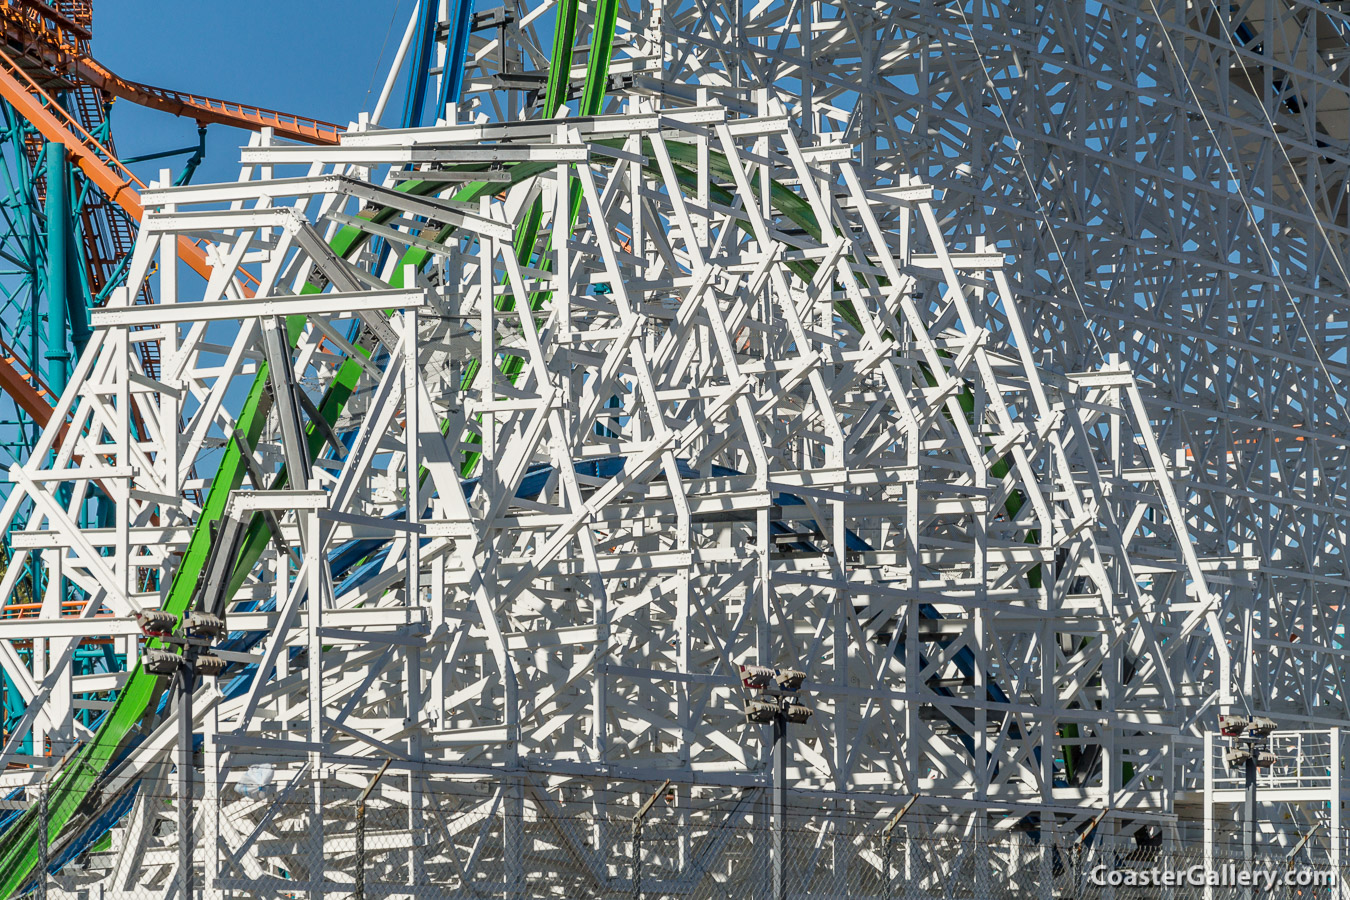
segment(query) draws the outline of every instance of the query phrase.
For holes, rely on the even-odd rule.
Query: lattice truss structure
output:
[[[1346,439],[1346,167],[1350,157],[1350,85],[1345,74],[1350,21],[1337,5],[1297,0],[1137,0],[1095,3],[803,3],[642,5],[631,10],[633,65],[663,71],[645,89],[694,101],[699,93],[751,108],[766,89],[793,105],[806,128],[861,144],[862,170],[883,184],[916,173],[943,192],[944,234],[954,249],[972,249],[976,240],[1009,253],[1037,358],[1073,369],[1118,352],[1136,371],[1160,441],[1184,477],[1189,523],[1203,557],[1225,572],[1224,637],[1233,647],[1243,707],[1270,711],[1287,728],[1343,725],[1348,716],[1341,649],[1345,627]],[[648,25],[655,8],[664,27]]]
[[[1116,353],[1133,367],[1164,454],[1181,484],[1189,528],[1219,597],[1223,642],[1233,649],[1236,709],[1268,712],[1289,729],[1342,727],[1347,719],[1345,668],[1346,405],[1347,165],[1350,161],[1350,21],[1339,5],[1303,0],[1111,0],[1089,3],[1009,3],[996,0],[826,3],[789,0],[754,4],[630,2],[621,14],[616,82],[673,106],[711,102],[754,113],[773,97],[789,105],[803,129],[860,145],[860,178],[888,186],[916,174],[942,192],[943,234],[954,251],[994,248],[1009,254],[1035,359],[1052,368],[1082,369]],[[517,37],[527,69],[542,57],[523,7]],[[483,92],[491,86],[492,41],[477,42]],[[1194,736],[1181,738],[1178,749],[1196,760]],[[1198,789],[1199,771],[1192,765],[1185,784]]]
[[[814,718],[790,734],[792,795],[813,815],[880,816],[917,791],[941,828],[1080,827],[1112,799],[1135,823],[1161,825],[1173,814],[1176,758],[1169,737],[1226,690],[1227,648],[1213,642],[1220,600],[1194,550],[1143,395],[1125,363],[1059,374],[1040,367],[1001,252],[949,249],[930,186],[865,187],[850,147],[800,138],[784,114],[741,118],[718,106],[663,110],[637,99],[620,116],[349,133],[335,149],[254,143],[239,183],[150,190],[127,286],[106,310],[47,431],[2,512],[18,557],[36,553],[49,577],[42,617],[6,626],[0,661],[30,705],[0,762],[15,761],[25,738],[56,751],[89,736],[88,715],[121,685],[115,719],[140,702],[145,712],[107,757],[119,760],[79,808],[67,838],[106,815],[124,822],[84,874],[122,890],[174,877],[173,833],[152,826],[173,783],[174,708],[121,674],[71,677],[68,661],[79,639],[104,638],[135,663],[143,647],[133,616],[192,584],[193,604],[227,616],[226,675],[197,689],[195,726],[204,736],[196,865],[207,886],[264,891],[285,884],[352,881],[351,798],[386,758],[394,762],[375,792],[409,811],[385,831],[419,852],[386,856],[378,880],[488,885],[523,878],[563,894],[597,890],[615,873],[608,819],[670,777],[688,878],[761,850],[751,832],[722,828],[764,816],[769,742],[743,718],[738,663],[798,664],[808,672]],[[178,236],[208,240],[214,274],[207,285],[180,272]],[[547,251],[522,265],[509,241],[534,208]],[[92,483],[117,502],[112,526],[90,527],[77,514]],[[251,765],[270,766],[277,802],[261,803],[239,787]],[[212,484],[202,509],[184,498],[192,469],[241,473]],[[133,343],[160,342],[162,372],[147,377]],[[131,306],[126,292],[152,280],[156,304]],[[60,610],[64,578],[84,600]],[[584,823],[587,839],[568,838],[558,823]]]

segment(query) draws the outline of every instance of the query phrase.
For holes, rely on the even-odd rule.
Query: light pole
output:
[[[1233,746],[1225,755],[1225,761],[1230,770],[1240,766],[1244,769],[1245,786],[1243,836],[1243,859],[1249,876],[1255,869],[1255,826],[1258,768],[1268,768],[1274,764],[1276,757],[1269,749],[1269,735],[1275,730],[1276,724],[1271,718],[1261,716],[1219,715],[1220,732],[1231,740]],[[1247,898],[1254,898],[1254,888],[1249,884],[1244,893]]]
[[[181,900],[193,900],[192,776],[193,692],[197,675],[217,677],[226,666],[221,657],[205,652],[214,640],[226,634],[224,619],[213,614],[198,611],[185,615],[177,632],[178,617],[164,609],[138,612],[138,624],[145,635],[179,647],[181,652],[168,649],[152,648],[145,651],[143,662],[146,671],[152,674],[172,676],[178,725],[178,756],[179,792],[177,818]]]
[[[796,701],[806,677],[804,672],[794,669],[781,669],[752,665],[741,665],[742,680],[745,688],[759,692],[760,699],[748,699],[745,704],[745,713],[748,723],[773,725],[773,773],[771,798],[772,824],[771,838],[772,900],[786,900],[784,836],[787,786],[787,727],[789,723],[799,724],[807,722],[813,711]]]

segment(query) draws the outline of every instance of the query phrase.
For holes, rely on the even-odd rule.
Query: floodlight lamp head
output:
[[[197,657],[195,665],[197,674],[207,677],[217,677],[223,672],[227,664],[225,660],[213,654],[203,653]]]
[[[1273,719],[1263,716],[1258,716],[1252,718],[1248,724],[1246,731],[1248,736],[1253,737],[1262,738],[1266,737],[1276,729],[1276,724]]]
[[[774,684],[775,670],[769,667],[754,665],[741,665],[740,669],[744,686],[753,690],[766,690]]]
[[[186,616],[184,620],[184,629],[191,636],[215,640],[222,637],[226,634],[226,626],[223,618],[209,613],[201,612],[195,612]]]
[[[786,704],[784,711],[788,722],[794,724],[805,724],[812,714],[812,710],[804,705],[798,704]]]
[[[1245,732],[1249,725],[1249,720],[1246,716],[1230,714],[1222,714],[1218,716],[1220,730],[1223,735],[1229,737],[1235,737],[1239,736]]]
[[[1275,752],[1264,750],[1255,753],[1255,761],[1258,768],[1270,768],[1278,761]]]
[[[176,615],[163,610],[140,610],[134,614],[141,631],[147,636],[156,637],[163,637],[171,635],[178,621]]]
[[[1226,752],[1224,757],[1226,765],[1231,769],[1235,769],[1245,765],[1252,757],[1251,751],[1244,748],[1235,748]]]
[[[785,693],[796,693],[801,689],[806,677],[806,673],[796,669],[780,669],[775,672],[774,679],[776,688]]]
[[[779,704],[756,700],[750,700],[745,702],[745,712],[746,720],[753,724],[768,724],[774,722],[780,711]]]
[[[142,663],[146,671],[155,675],[172,675],[178,671],[183,662],[182,657],[173,651],[161,649],[147,649],[142,659]]]

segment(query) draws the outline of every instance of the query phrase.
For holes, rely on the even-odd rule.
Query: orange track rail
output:
[[[278,136],[316,144],[337,144],[343,129],[335,124],[274,110],[134,82],[121,78],[90,57],[80,57],[73,61],[73,74],[108,93],[150,108],[193,119],[202,124],[221,124],[255,130],[270,126]]]
[[[94,185],[136,221],[141,221],[144,212],[138,191],[146,186],[41,88],[8,54],[0,50],[0,94],[49,141],[62,143],[71,155],[72,161]],[[45,426],[51,418],[51,404],[14,365],[0,361],[0,386],[39,425]],[[208,281],[212,271],[201,246],[184,237],[179,237],[179,257],[190,267]]]
[[[175,115],[192,118],[201,124],[221,124],[253,130],[269,127],[279,136],[311,143],[336,144],[343,129],[336,124],[257,106],[134,82],[117,75],[88,55],[88,44],[91,34],[86,25],[65,15],[54,5],[36,0],[0,0],[0,32],[6,52],[43,76],[82,81],[114,96]]]

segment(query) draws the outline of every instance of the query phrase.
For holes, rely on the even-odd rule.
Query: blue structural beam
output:
[[[408,77],[402,128],[416,127],[421,124],[425,103],[432,52],[435,42],[439,3],[435,0],[420,0],[417,13],[417,22],[410,57],[411,63]]]
[[[475,6],[474,0],[451,0],[450,9],[449,28],[446,39],[446,49],[444,70],[441,79],[441,90],[439,98],[439,109],[443,110],[448,103],[458,101],[461,96],[465,72],[465,59]]]

